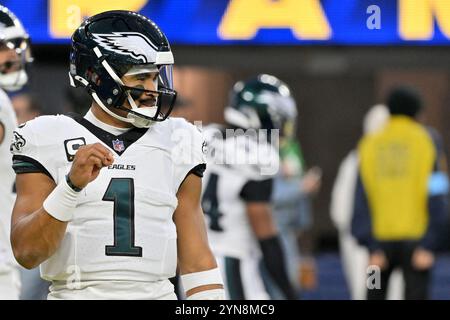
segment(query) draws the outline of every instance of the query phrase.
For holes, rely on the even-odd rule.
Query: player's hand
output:
[[[304,175],[301,182],[302,189],[303,189],[305,193],[309,194],[313,194],[317,193],[320,189],[321,185],[321,172],[320,168],[316,167],[314,167],[307,171]]]
[[[386,257],[383,251],[377,250],[379,251],[374,251],[374,252],[370,254],[369,261],[369,265],[372,266],[377,266],[382,270],[386,269],[388,266],[388,262]]]
[[[82,146],[78,149],[75,155],[74,160],[69,175],[70,180],[76,187],[83,188],[89,183],[97,178],[102,167],[111,165],[114,161],[113,154],[105,147],[99,143]]]
[[[412,258],[412,264],[415,269],[423,271],[429,269],[433,266],[435,258],[433,252],[430,251],[422,248],[416,248],[414,252]]]

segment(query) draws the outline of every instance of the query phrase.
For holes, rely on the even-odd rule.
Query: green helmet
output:
[[[225,109],[225,121],[229,124],[235,127],[245,129],[280,129],[281,136],[288,135],[292,135],[294,130],[297,113],[296,104],[287,85],[276,77],[266,74],[261,74],[246,81],[239,81],[233,87],[230,94],[229,104]]]

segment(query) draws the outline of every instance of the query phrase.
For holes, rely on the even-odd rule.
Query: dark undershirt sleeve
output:
[[[13,162],[12,167],[16,174],[33,173],[42,173],[48,176],[53,180],[53,178],[49,172],[48,171],[41,163],[34,159],[26,156],[17,155],[13,155]]]
[[[257,181],[251,180],[246,183],[242,189],[240,193],[240,197],[247,202],[268,202],[271,200],[273,185],[273,179],[265,179],[267,180]]]

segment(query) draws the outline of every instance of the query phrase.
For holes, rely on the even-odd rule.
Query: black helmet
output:
[[[7,8],[0,5],[0,46],[15,51],[20,59],[13,61],[7,61],[0,65],[0,87],[6,90],[10,90],[12,91],[21,89],[29,79],[25,71],[26,64],[33,61],[31,54],[29,43],[29,36],[16,16]],[[15,67],[15,71],[7,72],[14,67]]]
[[[160,29],[154,22],[140,14],[129,11],[108,11],[89,18],[75,31],[72,37],[72,46],[70,56],[70,70],[69,75],[72,86],[86,88],[93,98],[105,112],[122,121],[129,122],[138,127],[148,127],[152,121],[164,121],[172,110],[176,97],[176,93],[173,89],[172,76],[172,68],[174,61],[168,40]],[[143,68],[147,70],[159,71],[157,91],[145,90],[139,87],[128,87],[123,84],[121,77],[137,68]],[[145,92],[156,94],[156,106],[148,108],[137,108],[134,100]],[[115,108],[126,111],[127,117],[122,117],[110,110]],[[130,103],[132,110],[122,106],[127,99]]]
[[[240,81],[236,83],[231,91],[229,99],[229,105],[225,109],[225,121],[229,124],[236,127],[244,129],[280,129],[282,135],[293,134],[297,113],[296,104],[287,85],[276,77],[266,74],[261,74],[246,81]]]

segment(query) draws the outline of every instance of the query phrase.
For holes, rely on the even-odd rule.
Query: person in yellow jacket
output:
[[[430,271],[434,263],[434,252],[439,246],[439,238],[447,220],[447,209],[448,179],[440,160],[442,152],[438,136],[417,122],[416,118],[422,108],[420,95],[413,88],[401,87],[395,89],[389,94],[387,103],[391,117],[387,124],[377,133],[366,136],[361,140],[358,148],[359,160],[359,168],[352,225],[352,231],[359,243],[367,247],[370,252],[369,265],[377,267],[380,272],[379,284],[368,285],[368,299],[385,299],[388,279],[395,268],[402,268],[405,282],[405,299],[428,299],[428,286],[430,278]]]

